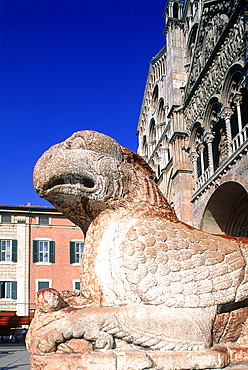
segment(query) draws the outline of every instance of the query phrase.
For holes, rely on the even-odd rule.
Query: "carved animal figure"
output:
[[[111,138],[93,131],[83,131],[75,133],[65,141],[50,148],[38,161],[34,170],[34,185],[39,195],[45,198],[86,233],[85,247],[82,262],[81,287],[83,296],[99,305],[97,309],[93,307],[69,313],[55,313],[50,324],[43,328],[42,346],[37,345],[36,351],[47,352],[55,350],[57,344],[74,337],[81,337],[94,342],[98,348],[113,347],[114,337],[136,345],[157,349],[191,349],[211,345],[211,331],[217,305],[229,302],[242,300],[248,296],[247,257],[248,243],[246,239],[212,235],[193,228],[179,221],[156,185],[154,173],[141,157],[120,145]],[[59,334],[53,336],[49,343],[45,339],[51,332]],[[97,323],[91,333],[88,322]],[[69,320],[72,329],[69,334]],[[39,329],[42,334],[41,323]]]

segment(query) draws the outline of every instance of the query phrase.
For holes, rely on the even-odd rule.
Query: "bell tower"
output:
[[[164,33],[166,37],[166,42],[167,56],[166,60],[167,64],[167,85],[169,89],[168,92],[168,100],[169,110],[173,109],[174,105],[176,108],[182,104],[182,96],[180,88],[184,85],[186,76],[184,67],[185,63],[185,43],[184,27],[183,16],[184,0],[169,0],[165,8],[163,15],[165,19],[165,26]]]
[[[171,21],[181,20],[183,15],[184,0],[169,0],[165,8],[164,15],[166,23],[167,26],[168,24],[168,22]]]

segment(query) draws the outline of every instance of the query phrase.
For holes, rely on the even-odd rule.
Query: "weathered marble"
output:
[[[231,362],[227,347],[210,350],[213,341],[212,332],[215,320],[217,341],[225,342],[226,319],[232,327],[230,318],[223,317],[217,322],[216,315],[217,306],[248,298],[247,255],[248,243],[246,239],[212,235],[193,228],[179,221],[156,185],[154,174],[147,164],[136,154],[121,146],[114,140],[100,133],[89,131],[82,131],[74,134],[64,142],[51,147],[37,162],[34,172],[34,183],[38,194],[48,200],[86,233],[85,249],[82,261],[81,288],[81,297],[70,297],[70,292],[61,295],[53,289],[39,291],[37,295],[37,310],[26,339],[28,348],[32,355],[32,369],[57,369],[52,364],[67,354],[62,368],[73,368],[68,365],[75,356],[76,369],[102,369],[135,370],[152,368],[156,369],[221,368]],[[93,367],[87,362],[91,355],[99,361]],[[126,365],[120,365],[120,353],[124,353],[121,361]],[[242,331],[234,338],[237,342]],[[81,343],[75,344],[76,339]]]
[[[31,369],[40,370],[98,370],[139,370],[158,369],[163,370],[186,369],[199,369],[224,368],[229,362],[229,355],[227,349],[224,347],[217,347],[209,350],[194,352],[156,352],[148,351],[144,352],[138,351],[111,351],[102,353],[96,352],[89,354],[72,354],[68,356],[57,354],[52,354],[44,356],[39,356],[35,355],[31,356]]]

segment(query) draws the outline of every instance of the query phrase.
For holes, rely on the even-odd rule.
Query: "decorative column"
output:
[[[231,127],[231,116],[233,115],[233,111],[231,108],[227,107],[226,107],[222,110],[221,115],[221,119],[222,117],[225,121],[226,132],[227,140],[228,152],[228,156],[230,157],[232,153],[232,149],[231,144],[232,140]]]
[[[193,169],[194,179],[195,189],[197,188],[198,174],[197,164],[197,160],[199,156],[197,152],[195,151],[190,153],[189,157],[191,160],[193,165]]]
[[[201,171],[201,174],[202,176],[205,170],[204,167],[204,158],[203,154],[204,148],[204,144],[202,143],[198,145],[198,147],[200,154]]]
[[[238,124],[239,132],[243,131],[242,130],[242,125],[241,110],[240,105],[242,101],[242,95],[239,93],[235,94],[235,95],[233,99],[233,101],[236,106],[237,110]]]
[[[214,136],[211,132],[206,132],[204,135],[203,140],[207,143],[208,153],[208,160],[210,172],[210,176],[211,175],[215,172],[214,171],[213,154],[212,143]]]
[[[168,15],[171,19],[173,16],[173,3],[169,3],[168,10]]]

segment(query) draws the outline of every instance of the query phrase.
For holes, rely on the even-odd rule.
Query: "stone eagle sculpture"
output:
[[[247,257],[248,253],[248,239],[213,235],[203,232],[179,221],[156,184],[154,173],[143,159],[135,153],[121,146],[113,139],[103,134],[92,131],[82,131],[75,133],[62,143],[52,146],[38,161],[34,170],[34,186],[39,195],[49,201],[68,218],[82,229],[86,236],[84,253],[82,258],[81,293],[85,300],[85,307],[78,309],[71,307],[61,308],[61,298],[58,292],[51,289],[40,291],[37,298],[39,315],[34,319],[27,337],[30,352],[38,354],[56,351],[57,345],[73,338],[83,338],[91,343],[94,349],[107,349],[127,345],[142,349],[171,351],[182,350],[191,350],[210,347],[212,343],[212,327],[216,312],[217,305],[245,299],[248,295]]]

